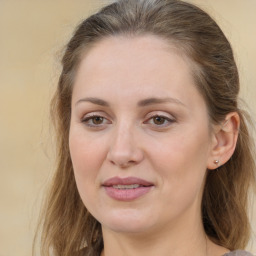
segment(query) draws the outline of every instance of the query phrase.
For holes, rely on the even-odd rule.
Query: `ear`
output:
[[[240,118],[237,112],[230,112],[226,117],[224,121],[221,125],[218,125],[214,126],[214,130],[212,136],[212,145],[210,155],[208,159],[208,163],[207,168],[210,169],[215,169],[224,164],[230,159],[233,154],[235,150],[239,131],[240,122]]]

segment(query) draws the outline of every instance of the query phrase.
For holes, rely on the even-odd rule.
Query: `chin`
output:
[[[98,220],[102,225],[102,226],[115,232],[128,233],[139,233],[147,231],[151,229],[153,225],[153,217],[145,216],[145,214],[142,215],[142,214],[135,210],[120,210],[122,211],[117,211],[106,214],[105,215],[102,219],[102,220],[98,219]]]

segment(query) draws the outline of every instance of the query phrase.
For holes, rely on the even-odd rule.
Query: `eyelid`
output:
[[[176,123],[176,118],[172,115],[168,113],[160,111],[154,111],[147,114],[145,120],[144,118],[143,124],[150,125],[158,129],[170,127],[168,126],[172,125],[175,121]],[[111,119],[109,118],[107,114],[100,112],[92,112],[85,114],[81,119],[81,121],[85,126],[93,128],[102,128],[106,126],[107,125],[112,123]],[[150,121],[155,117],[160,117],[164,119],[164,124],[160,124],[150,123]],[[95,124],[91,123],[90,125],[90,120],[93,120],[94,117],[98,117],[103,118],[103,122],[99,124]]]
[[[96,117],[94,116],[98,117],[102,117],[106,119],[109,119],[109,117],[105,112],[101,111],[92,111],[87,113],[86,113],[82,115],[81,120],[83,120],[90,117]]]
[[[176,122],[176,118],[172,116],[170,116],[170,114],[165,113],[167,114],[160,113],[159,111],[157,112],[153,112],[151,113],[147,116],[146,121],[143,122],[143,124],[148,124],[150,120],[151,120],[155,117],[160,117],[165,119],[165,121],[169,122],[166,124],[156,125],[158,124],[150,124],[153,126],[159,129],[164,128],[166,128],[173,124],[172,123]]]
[[[163,117],[167,119],[173,120],[173,122],[176,118],[172,115],[168,113],[160,111],[153,111],[149,113],[146,117],[146,119],[148,119],[156,116]]]
[[[82,119],[81,117],[81,122],[88,127],[97,128],[101,128],[105,125],[107,124],[111,124],[111,121],[109,121],[109,118],[105,117],[107,116],[103,114],[98,112],[93,112],[91,113],[90,113],[83,115]],[[105,122],[101,124],[91,124],[88,122],[94,118],[94,117],[98,117],[103,118],[104,121],[105,119]]]

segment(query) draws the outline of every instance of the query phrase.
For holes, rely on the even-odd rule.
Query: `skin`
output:
[[[102,225],[104,248],[102,255],[108,256],[141,255],[170,255],[170,250],[173,256],[198,255],[223,255],[227,250],[212,243],[205,235],[201,218],[201,202],[206,172],[215,168],[214,159],[221,159],[222,164],[231,154],[236,140],[217,126],[211,133],[205,101],[197,90],[191,75],[191,70],[187,60],[162,40],[154,36],[133,37],[135,38],[117,37],[107,38],[98,43],[84,55],[76,76],[72,98],[72,109],[69,142],[75,177],[80,196],[88,210]],[[126,202],[116,200],[108,196],[102,186],[103,181],[116,176],[121,177],[137,177],[155,184],[150,191],[137,199]],[[232,129],[238,122],[238,117],[234,114],[228,117],[229,124],[225,125],[225,129]],[[164,102],[137,105],[141,101],[152,98],[169,100]],[[223,147],[229,145],[229,154]],[[233,147],[228,143],[233,140]]]

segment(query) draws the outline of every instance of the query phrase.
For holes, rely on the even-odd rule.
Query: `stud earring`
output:
[[[214,160],[214,164],[218,165],[219,164],[219,160]]]

